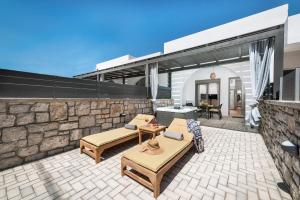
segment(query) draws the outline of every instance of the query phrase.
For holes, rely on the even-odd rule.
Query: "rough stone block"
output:
[[[91,115],[97,115],[102,113],[101,110],[91,110]]]
[[[68,121],[78,121],[79,117],[77,116],[72,116],[68,118]]]
[[[0,154],[0,160],[6,158],[7,158],[15,156],[15,152],[10,152],[6,153]]]
[[[2,141],[5,142],[10,142],[19,140],[24,139],[26,139],[26,135],[27,131],[26,131],[25,127],[12,127],[10,128],[4,128],[2,132]]]
[[[19,140],[17,143],[17,145],[20,149],[20,147],[24,147],[27,146],[27,141],[25,138],[24,140]]]
[[[67,135],[62,135],[58,136],[55,136],[47,138],[45,138],[40,146],[40,151],[42,151],[42,152],[51,150],[62,147],[67,146],[69,143],[69,136]]]
[[[96,119],[96,123],[99,124],[105,123],[105,119]]]
[[[107,106],[106,101],[105,100],[101,100],[97,102],[98,106],[97,104],[98,109],[106,108]]]
[[[58,154],[63,152],[63,148],[59,148],[57,149],[51,150],[47,152],[48,156],[50,156]]]
[[[101,114],[109,114],[110,112],[110,110],[108,109],[102,109],[101,112]]]
[[[288,127],[288,129],[291,133],[295,133],[295,118],[293,116],[289,116],[288,119],[287,123]]]
[[[58,134],[58,131],[56,130],[51,130],[53,131],[48,131],[44,133],[44,137],[49,137],[54,136]]]
[[[36,122],[40,123],[44,122],[48,122],[49,120],[49,113],[45,113],[47,112],[43,113],[36,113]]]
[[[101,127],[92,127],[90,131],[91,134],[100,133],[101,131]]]
[[[18,114],[17,117],[17,125],[25,125],[30,124],[34,122],[34,113],[20,113],[22,114]]]
[[[70,141],[77,140],[81,139],[82,137],[82,129],[74,129],[76,130],[72,130],[70,136]]]
[[[36,103],[31,107],[31,111],[36,112],[47,112],[49,107],[49,103]]]
[[[0,102],[0,112],[4,112],[5,114],[6,110],[6,103],[4,102]]]
[[[107,129],[112,128],[112,123],[104,123],[103,122],[102,127],[103,130]]]
[[[80,116],[84,115],[88,115],[90,112],[90,102],[86,101],[82,102],[76,102],[75,110],[76,114],[76,115]]]
[[[135,112],[136,110],[136,106],[135,108],[134,104],[129,104],[127,108],[128,111],[131,112]]]
[[[300,123],[297,122],[295,128],[295,134],[299,139],[300,137]]]
[[[23,157],[25,157],[36,154],[37,152],[38,154],[38,146],[36,145],[32,146],[23,148],[20,148],[18,152],[18,156]]]
[[[67,119],[67,112],[68,114],[67,104],[63,102],[53,102],[51,103],[50,104],[50,117],[51,121],[56,121],[63,120]]]
[[[69,117],[70,116],[74,116],[75,114],[75,107],[69,107],[68,112]]]
[[[70,133],[70,131],[68,130],[64,130],[66,131],[60,131],[59,130],[58,135],[69,135]]]
[[[16,142],[13,142],[9,143],[0,143],[0,154],[1,154],[14,151],[17,149],[17,144]]]
[[[11,105],[9,108],[9,112],[13,114],[22,113],[28,112],[30,107],[30,105]]]
[[[115,124],[120,123],[120,117],[116,117],[118,118],[113,118],[113,123]]]
[[[83,136],[91,135],[90,134],[90,129],[88,128],[84,128],[83,131]]]
[[[96,101],[92,101],[91,104],[91,109],[96,109],[97,107],[97,102]]]
[[[71,107],[75,106],[75,102],[73,101],[68,101],[67,103],[69,107]]]
[[[55,130],[58,129],[59,124],[56,122],[51,122],[51,123],[35,124],[33,124],[27,125],[27,128],[30,133],[38,132],[42,132],[51,130]]]
[[[68,123],[63,123],[59,125],[59,130],[64,131],[65,130],[69,130],[78,128],[78,122],[66,122]]]
[[[111,107],[110,112],[110,116],[113,117],[119,117],[120,115],[123,111],[123,105],[121,104],[112,104]]]
[[[40,159],[46,157],[47,153],[46,155],[46,152],[40,152],[42,153],[33,154],[35,155],[28,156],[25,158],[25,162],[30,162],[35,160],[39,160]]]
[[[0,128],[6,127],[10,127],[14,125],[16,117],[13,115],[0,114]]]
[[[79,128],[83,128],[95,126],[95,116],[81,116],[79,119]]]
[[[29,134],[28,139],[28,145],[31,146],[37,144],[39,144],[43,139],[43,134],[41,133],[37,133],[33,134]]]
[[[300,176],[300,161],[297,159],[296,158],[293,162],[293,168],[296,173]]]
[[[2,165],[1,163],[0,168],[0,169],[4,169],[18,165],[19,165],[24,161],[21,158],[17,157],[11,157],[9,158],[8,158],[1,160]]]

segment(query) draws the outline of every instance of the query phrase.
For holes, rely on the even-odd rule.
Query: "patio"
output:
[[[258,133],[258,129],[256,128],[252,128],[248,125],[245,125],[245,120],[242,118],[234,118],[226,116],[225,118],[225,116],[221,119],[218,118],[218,116],[215,116],[209,119],[202,117],[198,118],[198,121],[200,121],[201,125],[206,126],[218,128],[220,128],[232,130],[248,132]]]
[[[290,195],[281,190],[277,185],[282,180],[260,134],[207,127],[202,128],[205,141],[205,152],[200,154],[189,153],[172,168],[164,178],[162,184],[162,192],[158,199],[252,199],[291,199]],[[0,199],[119,199],[153,199],[152,194],[149,190],[127,177],[120,177],[120,158],[123,151],[136,144],[136,140],[104,152],[105,160],[95,166],[94,160],[83,154],[79,154],[79,149],[74,150],[0,172]]]

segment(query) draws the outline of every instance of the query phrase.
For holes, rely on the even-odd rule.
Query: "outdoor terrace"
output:
[[[207,127],[203,126],[202,130],[205,142],[205,152],[198,154],[191,150],[167,173],[162,182],[162,192],[158,199],[247,199],[251,200],[260,199],[291,199],[290,195],[279,188],[282,180],[260,134]],[[0,199],[119,199],[153,199],[151,191],[126,176],[121,177],[120,168],[120,158],[125,150],[135,145],[137,140],[118,146],[104,153],[104,160],[96,165],[94,160],[76,149],[50,157],[12,168],[0,172]]]

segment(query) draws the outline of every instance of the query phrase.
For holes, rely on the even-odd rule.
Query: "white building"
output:
[[[171,93],[174,100],[175,104],[184,105],[191,102],[194,105],[198,105],[205,100],[215,104],[222,104],[222,112],[224,116],[230,115],[244,116],[249,110],[249,104],[253,100],[250,76],[249,49],[249,44],[253,41],[271,37],[275,37],[274,64],[274,68],[270,68],[270,83],[273,83],[274,96],[278,96],[280,84],[280,79],[283,75],[283,70],[290,70],[300,66],[300,14],[288,16],[288,5],[284,5],[228,23],[183,37],[170,41],[164,43],[164,53],[159,52],[136,58],[130,55],[123,56],[118,58],[97,64],[96,69],[98,71],[76,76],[78,78],[91,78],[105,80],[111,80],[117,83],[122,83],[134,85],[141,81],[141,79],[145,79],[145,66],[152,63],[158,63],[159,67],[159,86],[171,87]],[[209,76],[214,72],[217,78],[213,81]]]

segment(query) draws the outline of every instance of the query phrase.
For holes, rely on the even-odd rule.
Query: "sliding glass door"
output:
[[[216,106],[220,104],[220,80],[218,79],[216,80],[197,80],[195,84],[196,92],[196,96],[195,94],[196,99],[195,101],[197,106],[199,106],[204,103],[207,104],[214,105]]]

